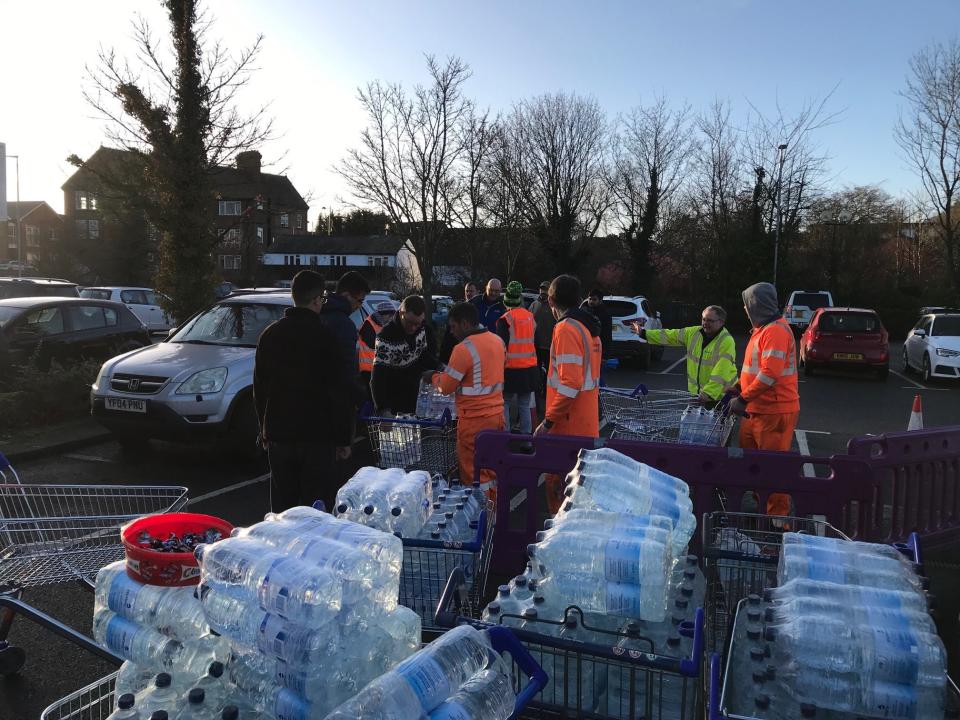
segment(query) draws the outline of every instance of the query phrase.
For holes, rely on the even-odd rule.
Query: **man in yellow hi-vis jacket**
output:
[[[687,356],[687,380],[689,393],[698,396],[703,403],[711,405],[720,400],[726,390],[735,385],[737,378],[735,341],[725,327],[726,313],[722,307],[712,304],[702,311],[701,325],[675,329],[643,329],[641,322],[634,323],[634,330],[651,344],[685,347]]]

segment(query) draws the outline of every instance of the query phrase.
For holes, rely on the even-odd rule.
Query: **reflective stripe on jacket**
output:
[[[511,309],[500,318],[507,324],[509,331],[509,338],[506,350],[506,369],[520,369],[533,367],[537,364],[536,349],[534,344],[535,324],[534,317],[527,309],[517,307]]]
[[[468,336],[454,347],[449,363],[444,370],[433,375],[432,383],[444,394],[456,393],[457,414],[462,417],[480,417],[503,412],[503,387],[505,356],[506,352],[503,341],[494,333],[481,329]]]
[[[375,349],[369,346],[363,341],[362,336],[358,334],[357,351],[358,357],[359,371],[371,373],[375,356]],[[365,318],[364,324],[369,324],[374,331],[374,334],[379,333],[382,327],[374,318],[374,313]]]
[[[735,341],[728,331],[724,328],[711,340],[705,344],[701,326],[692,326],[678,329],[650,329],[645,332],[646,339],[653,344],[684,347],[687,355],[687,370],[688,392],[697,395],[704,393],[714,400],[719,400],[726,389],[734,385],[737,377]]]
[[[600,336],[592,336],[588,329],[580,321],[567,317],[558,322],[554,330],[550,356],[550,367],[547,381],[546,418],[556,424],[570,415],[582,412],[596,419],[602,350]]]
[[[740,379],[741,397],[747,402],[749,413],[768,414],[796,412],[800,410],[795,342],[793,332],[785,319],[781,317],[775,321],[753,330],[745,354]]]

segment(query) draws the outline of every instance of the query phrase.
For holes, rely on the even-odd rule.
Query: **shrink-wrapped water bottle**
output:
[[[154,681],[136,700],[136,705],[143,717],[150,717],[155,711],[166,711],[172,718],[179,709],[180,696],[173,687],[171,675],[165,672],[157,673]]]
[[[658,622],[666,618],[668,597],[665,578],[660,578],[659,585],[654,578],[642,585],[612,582],[581,574],[551,574],[539,584],[540,593],[551,599],[551,607],[558,608],[574,605],[587,612],[603,613],[625,618],[643,619]]]
[[[912,590],[897,590],[868,586],[843,585],[831,582],[805,579],[793,579],[786,583],[764,591],[764,599],[768,602],[788,602],[795,598],[820,598],[840,604],[870,606],[895,609],[900,608],[925,612],[928,607],[928,600],[923,594]]]
[[[651,528],[651,537],[637,537],[625,536],[609,538],[605,536],[578,532],[562,532],[546,537],[537,544],[528,546],[528,554],[533,560],[543,563],[551,574],[557,571],[567,574],[582,573],[592,578],[639,585],[649,583],[663,588],[668,571],[672,563],[669,546],[663,542],[667,537],[666,531],[659,528]]]
[[[453,695],[429,714],[430,720],[506,720],[514,713],[515,699],[509,677],[495,670],[489,669],[478,673],[471,678]]]
[[[860,554],[798,544],[785,544],[781,552],[777,572],[778,584],[783,584],[793,579],[808,579],[832,582],[844,585],[864,585],[905,591],[912,590],[919,591],[922,586],[921,578],[906,565],[898,560],[870,554]]]

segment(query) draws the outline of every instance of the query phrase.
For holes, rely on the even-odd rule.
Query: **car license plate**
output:
[[[108,410],[113,410],[125,412],[146,413],[146,401],[141,399],[133,399],[109,397],[105,399],[105,408]]]
[[[833,356],[834,359],[841,360],[863,360],[863,354],[845,353],[835,353]]]

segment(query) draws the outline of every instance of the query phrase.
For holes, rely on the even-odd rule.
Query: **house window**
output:
[[[35,248],[39,247],[39,228],[35,226],[29,225],[25,227],[26,246]]]
[[[282,213],[280,216],[280,228],[289,228],[289,213]]]
[[[256,236],[259,243],[262,244],[265,236],[264,229],[265,228],[261,225],[256,226],[256,227]]]
[[[311,266],[317,266],[318,264],[318,256],[314,255],[311,258],[310,262]]]
[[[368,256],[367,258],[368,266],[378,267],[383,266],[389,266],[389,260],[388,256]]]
[[[95,220],[75,220],[75,226],[76,234],[78,239],[98,239],[100,235],[99,221],[94,219]]]
[[[303,215],[301,214],[297,214],[296,217],[296,229],[300,230],[301,229],[303,228]]]
[[[219,216],[239,216],[241,213],[241,202],[237,200],[219,200]]]
[[[78,210],[97,210],[97,201],[95,196],[91,193],[84,191],[75,191],[75,208]]]
[[[241,255],[220,255],[219,257],[221,270],[241,270]]]
[[[347,257],[344,255],[331,255],[330,257],[329,264],[332,266],[346,266],[347,262]]]
[[[50,229],[48,232],[48,240],[52,242],[57,242],[59,238],[58,237],[56,229]]]
[[[240,241],[240,236],[238,228],[232,228],[225,231],[221,231],[221,243],[224,248],[239,247]]]
[[[15,223],[11,222],[8,225],[8,248],[14,251],[17,247],[16,228]]]

